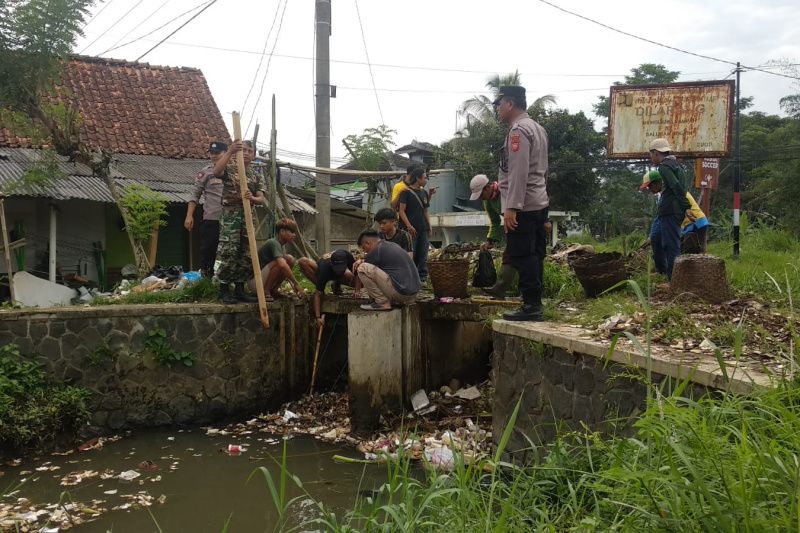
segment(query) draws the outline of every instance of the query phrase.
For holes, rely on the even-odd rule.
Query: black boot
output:
[[[238,302],[254,303],[258,301],[257,296],[250,295],[245,293],[244,286],[244,282],[235,283],[234,297]]]
[[[482,289],[483,293],[492,297],[501,299],[506,297],[508,289],[510,288],[516,271],[510,264],[503,264],[500,269],[500,273],[496,282],[492,287]]]
[[[528,305],[526,304],[517,310],[512,312],[507,312],[502,315],[504,319],[512,321],[544,321],[543,309],[541,305]]]
[[[231,291],[229,284],[225,283],[220,283],[219,297],[223,304],[230,305],[238,303],[237,299]]]

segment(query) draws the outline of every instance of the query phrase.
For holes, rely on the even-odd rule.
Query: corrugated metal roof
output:
[[[206,159],[171,159],[158,156],[144,155],[118,154],[113,157],[110,170],[118,187],[122,189],[134,183],[142,184],[165,195],[169,202],[178,203],[186,203],[190,201],[196,173],[208,163]],[[46,186],[29,186],[22,190],[16,190],[11,194],[21,196],[44,197],[60,200],[79,199],[102,202],[114,202],[104,181],[100,178],[93,176],[90,168],[83,164],[71,162],[65,157],[59,157],[59,168],[66,176]],[[0,190],[4,190],[8,185],[21,178],[37,159],[38,150],[22,148],[12,148],[2,147],[0,151]],[[293,212],[318,213],[312,206],[290,193],[286,193]]]

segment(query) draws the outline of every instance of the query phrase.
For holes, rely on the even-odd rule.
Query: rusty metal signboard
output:
[[[716,158],[706,158],[696,160],[695,177],[695,188],[718,189],[719,184],[720,164],[720,160]]]
[[[657,85],[623,85],[611,87],[607,153],[609,158],[624,159],[639,159],[649,157],[648,147],[651,141],[657,138],[666,138],[673,149],[673,154],[682,157],[726,157],[730,155],[733,119],[735,83],[731,81],[720,81],[678,83]]]

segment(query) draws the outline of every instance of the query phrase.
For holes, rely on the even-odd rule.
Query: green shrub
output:
[[[180,352],[175,350],[169,343],[165,330],[161,328],[156,328],[148,333],[148,337],[144,342],[145,347],[151,352],[156,362],[160,365],[170,367],[174,364],[182,364],[189,367],[193,365],[194,361],[193,355],[189,352]]]
[[[76,430],[88,420],[89,414],[86,403],[89,397],[89,391],[80,387],[62,385],[50,382],[41,366],[23,356],[15,344],[0,346],[0,453],[5,454],[18,452],[24,449],[42,449],[57,438],[64,438],[75,434]]]

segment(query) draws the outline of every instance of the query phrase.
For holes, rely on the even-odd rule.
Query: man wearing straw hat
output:
[[[506,249],[512,265],[519,274],[519,286],[523,302],[522,307],[516,311],[504,313],[503,317],[508,320],[523,321],[544,321],[542,301],[544,257],[546,252],[546,238],[545,225],[548,215],[549,203],[545,177],[548,167],[548,137],[543,127],[531,119],[527,112],[525,88],[520,86],[501,86],[493,104],[498,118],[509,126],[501,156],[499,175],[499,185],[507,243]]]

